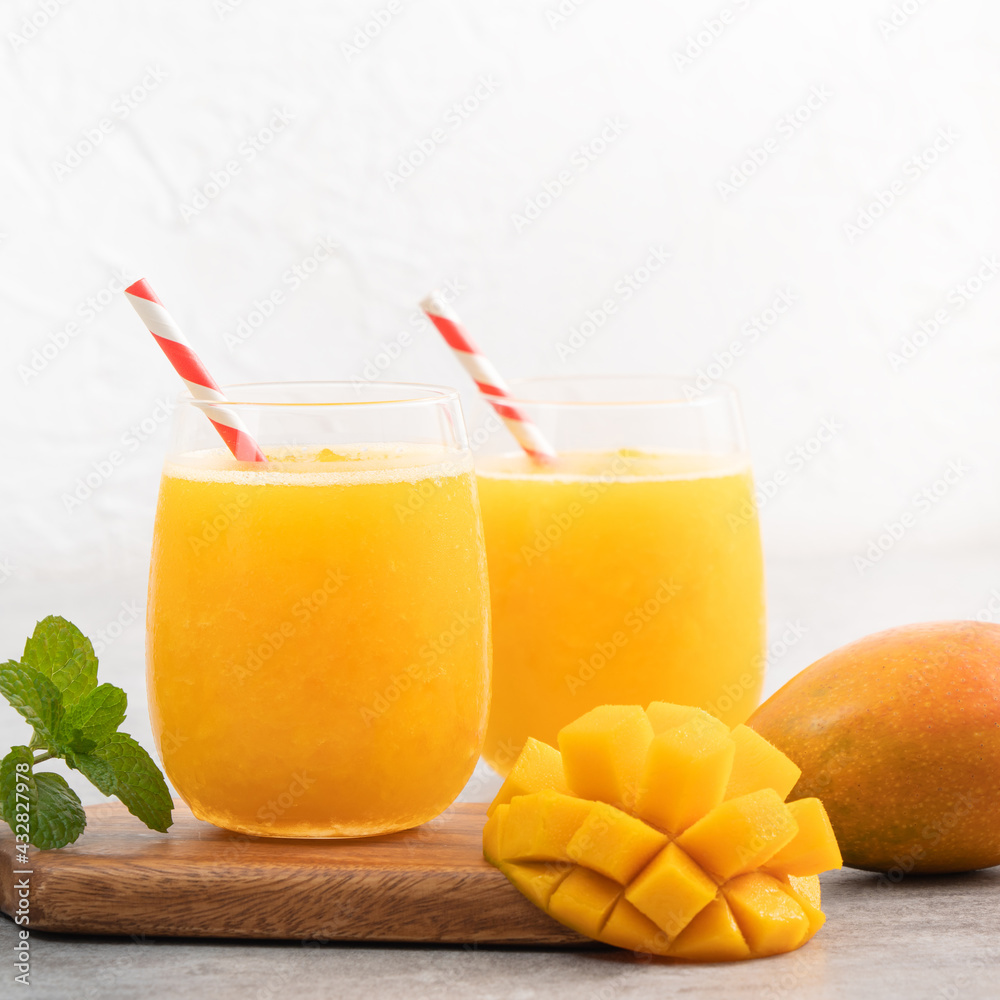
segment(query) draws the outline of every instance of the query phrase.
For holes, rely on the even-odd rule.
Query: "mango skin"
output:
[[[972,870],[1000,864],[1000,626],[989,623],[956,621],[908,625],[873,634],[838,649],[806,668],[757,709],[747,724],[792,759],[803,771],[789,798],[820,797],[828,812],[847,866],[882,872],[942,873]]]

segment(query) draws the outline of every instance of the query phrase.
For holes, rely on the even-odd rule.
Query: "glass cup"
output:
[[[238,414],[268,457],[267,465],[235,461],[205,416],[214,406],[182,397],[175,412],[155,521],[147,617],[147,678],[153,731],[168,778],[196,816],[231,830],[273,837],[348,837],[374,835],[415,826],[439,814],[452,802],[471,774],[482,746],[488,709],[490,657],[488,584],[476,483],[457,393],[443,387],[389,383],[305,382],[229,386],[227,407]]]
[[[513,404],[535,424],[559,454],[555,463],[539,466],[514,449],[476,459],[488,559],[493,616],[494,671],[492,704],[484,755],[496,770],[506,775],[528,735],[554,745],[559,728],[595,706],[610,703],[644,705],[654,700],[700,706],[732,726],[746,719],[758,702],[763,681],[765,624],[762,556],[754,489],[736,393],[718,382],[703,392],[689,378],[640,376],[530,379],[512,384]],[[496,433],[488,446],[507,443]]]

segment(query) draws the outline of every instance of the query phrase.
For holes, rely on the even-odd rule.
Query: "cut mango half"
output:
[[[559,749],[529,739],[491,806],[483,834],[483,853],[531,902],[568,927],[601,942],[642,953],[695,962],[732,961],[793,951],[811,938],[823,925],[818,873],[841,866],[841,854],[823,804],[815,798],[784,802],[800,776],[795,764],[746,725],[730,729],[701,709],[658,702],[648,706],[599,706],[559,732]]]

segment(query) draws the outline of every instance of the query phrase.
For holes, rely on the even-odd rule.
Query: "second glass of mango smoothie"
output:
[[[540,464],[513,450],[476,458],[492,600],[494,661],[492,706],[483,756],[499,772],[506,775],[529,735],[554,745],[559,728],[599,704],[664,701],[700,706],[732,726],[746,719],[758,702],[763,681],[765,630],[762,554],[753,483],[735,390],[717,383],[704,392],[684,378],[657,377],[528,379],[512,384],[513,403],[559,453],[555,460]],[[491,440],[506,445],[499,432]]]

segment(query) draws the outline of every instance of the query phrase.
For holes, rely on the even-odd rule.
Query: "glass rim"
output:
[[[568,384],[589,382],[604,383],[619,382],[636,384],[674,382],[680,385],[693,386],[698,376],[693,373],[683,374],[665,373],[646,375],[617,375],[613,374],[585,375],[580,374],[525,377],[511,380],[508,384],[510,391],[508,401],[519,406],[560,408],[577,407],[691,407],[728,400],[735,401],[739,399],[738,389],[734,384],[723,380],[714,380],[708,388],[697,391],[697,395],[690,398],[662,397],[623,399],[541,399],[519,394],[518,389],[542,383],[564,383]]]
[[[376,399],[354,399],[303,401],[297,400],[252,400],[239,398],[239,390],[290,387],[339,387],[358,391],[358,382],[345,379],[333,380],[288,380],[258,381],[224,384],[219,387],[226,398],[221,400],[210,400],[198,399],[183,389],[177,396],[178,403],[192,404],[200,408],[209,407],[264,407],[287,408],[348,407],[379,407],[412,406],[459,401],[458,389],[440,384],[398,381],[365,380],[361,385],[389,391],[395,389],[405,393],[398,398]]]

